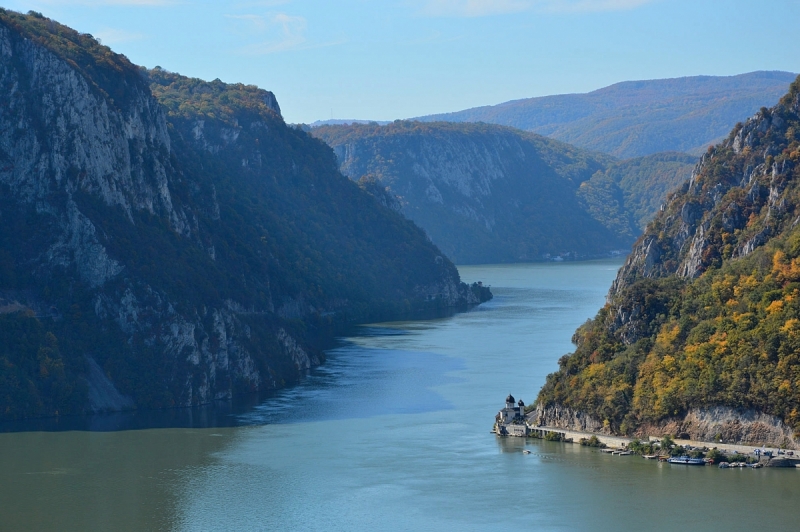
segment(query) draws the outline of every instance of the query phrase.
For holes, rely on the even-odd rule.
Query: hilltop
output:
[[[568,94],[522,99],[450,113],[438,114],[416,118],[420,121],[481,122],[503,125],[534,132],[587,149],[606,153],[622,158],[638,157],[661,152],[688,152],[699,156],[711,145],[725,137],[733,125],[756,112],[762,106],[770,105],[784,94],[796,75],[788,72],[769,72],[761,71],[733,76],[697,76],[669,79],[622,82],[584,94]]]

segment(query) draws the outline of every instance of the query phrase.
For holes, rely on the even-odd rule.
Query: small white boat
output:
[[[706,465],[704,460],[701,458],[691,458],[688,456],[681,456],[679,457],[673,457],[668,459],[668,462],[671,464],[697,465]]]

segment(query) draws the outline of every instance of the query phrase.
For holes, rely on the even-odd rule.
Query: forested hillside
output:
[[[338,158],[342,172],[354,180],[369,176],[398,198],[402,213],[422,227],[442,250],[457,263],[482,263],[542,260],[549,257],[582,258],[607,254],[612,250],[628,248],[633,236],[617,234],[593,218],[581,204],[576,194],[579,186],[597,172],[606,169],[613,159],[604,155],[585,151],[541,136],[503,127],[485,124],[397,122],[385,126],[362,124],[346,126],[320,126],[311,132],[332,146]]]
[[[664,201],[666,192],[688,178],[697,158],[684,154],[660,154],[624,161],[511,128],[484,124],[397,122],[383,126],[376,124],[318,126],[311,133],[329,143],[337,154],[342,172],[357,181],[364,176],[382,185],[389,194],[399,198],[400,211],[425,229],[435,243],[458,263],[544,260],[551,257],[582,258],[602,256],[613,250],[627,250]]]
[[[280,387],[294,381],[323,359],[318,341],[339,325],[424,310],[465,307],[490,297],[488,290],[460,283],[457,270],[421,230],[340,174],[330,147],[284,122],[274,95],[256,87],[190,79],[159,69],[146,71],[92,39],[31,11],[27,16],[0,9],[0,93],[6,96],[0,110],[0,403],[0,419],[126,408],[197,405],[237,394]]]
[[[538,133],[584,148],[604,152],[622,158],[638,157],[661,152],[691,152],[700,156],[710,145],[722,139],[736,123],[752,115],[762,106],[771,105],[784,93],[796,75],[786,72],[753,72],[734,76],[699,76],[670,79],[622,82],[584,94],[567,94],[517,100],[457,112],[420,117],[420,121],[483,122],[504,125]]]
[[[701,418],[697,409],[727,407],[730,418],[725,425],[734,438],[769,441],[776,445],[791,444],[792,431],[800,431],[800,194],[800,77],[775,107],[762,109],[752,118],[736,126],[724,142],[708,150],[690,181],[677,191],[640,238],[612,288],[608,305],[575,333],[576,352],[559,360],[559,371],[550,375],[537,400],[538,415],[543,421],[599,427],[609,431],[629,433],[675,420],[673,426],[697,429],[688,420]],[[750,423],[756,414],[767,415],[762,421]]]
[[[629,237],[632,242],[638,237],[666,199],[668,193],[688,180],[699,158],[687,154],[677,153],[660,153],[612,163],[606,170],[596,172],[591,179],[582,183],[578,191],[578,195],[585,207],[592,216],[614,232]]]

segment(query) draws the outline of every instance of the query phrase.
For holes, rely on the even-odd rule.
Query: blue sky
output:
[[[188,76],[254,84],[275,92],[287,122],[307,122],[334,117],[388,120],[463,109],[533,96],[590,91],[619,81],[700,75],[729,75],[758,70],[800,71],[799,0],[726,1],[684,0],[289,0],[216,1],[194,0],[0,0],[1,6],[23,12],[33,9],[85,33],[89,32],[139,65],[162,67]]]

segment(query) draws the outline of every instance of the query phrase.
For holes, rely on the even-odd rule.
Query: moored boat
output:
[[[668,459],[668,462],[672,464],[697,465],[705,465],[705,461],[701,458],[692,458],[688,456],[681,456],[679,457],[673,457]]]

